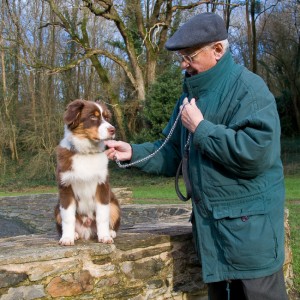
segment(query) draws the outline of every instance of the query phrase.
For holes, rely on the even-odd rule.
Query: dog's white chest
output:
[[[108,174],[108,159],[105,153],[98,153],[94,154],[84,154],[86,155],[79,154],[75,154],[72,158],[72,165],[71,170],[66,171],[61,173],[61,183],[64,185],[71,185],[79,183],[80,184],[88,184],[92,182],[96,184],[100,183],[100,184],[105,182]]]
[[[61,183],[66,186],[71,185],[74,195],[78,202],[78,210],[81,214],[85,214],[90,216],[95,210],[95,197],[97,185],[105,182],[108,174],[108,160],[107,156],[103,153],[98,153],[94,154],[75,154],[72,158],[72,166],[71,170],[67,171],[61,173]]]

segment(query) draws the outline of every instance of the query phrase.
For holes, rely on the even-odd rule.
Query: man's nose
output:
[[[186,69],[189,65],[190,64],[183,59],[180,64],[181,69]]]

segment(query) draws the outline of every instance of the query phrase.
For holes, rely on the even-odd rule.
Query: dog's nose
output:
[[[108,132],[112,137],[115,133],[115,127],[111,126],[108,128]]]

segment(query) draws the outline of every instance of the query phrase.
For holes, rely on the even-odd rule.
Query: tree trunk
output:
[[[248,0],[244,3],[246,3],[246,15],[247,33],[247,40],[249,55],[248,60],[250,61],[245,61],[245,65],[251,70],[253,70],[253,54],[252,49],[253,51],[252,44],[253,41],[252,36],[252,32],[250,18],[249,6],[249,2]]]
[[[1,57],[2,79],[2,85],[3,95],[5,114],[6,120],[8,124],[7,125],[9,129],[9,133],[8,135],[9,139],[8,144],[9,142],[9,147],[11,151],[11,159],[14,160],[19,160],[17,147],[16,140],[16,127],[13,123],[10,113],[10,105],[12,100],[8,97],[7,85],[6,80],[6,72],[5,59],[5,55],[4,50],[1,50]],[[3,44],[3,40],[1,36],[0,38],[0,48],[4,49]]]
[[[299,133],[300,131],[300,117],[299,102],[299,94],[297,94],[297,87],[292,86],[292,100],[295,114],[296,120],[298,131]]]
[[[228,31],[230,23],[231,6],[231,0],[226,0],[226,2],[224,6],[223,13],[224,18],[226,26],[227,31]]]
[[[255,14],[255,10],[256,0],[251,0],[251,23],[252,41],[252,71],[255,73],[257,73],[257,44],[256,29]]]

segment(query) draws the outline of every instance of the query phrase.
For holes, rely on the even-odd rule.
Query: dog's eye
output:
[[[94,121],[100,120],[97,118],[99,117],[94,116],[91,116],[90,119]]]
[[[110,115],[105,113],[104,112],[103,117],[106,121],[110,121]]]

